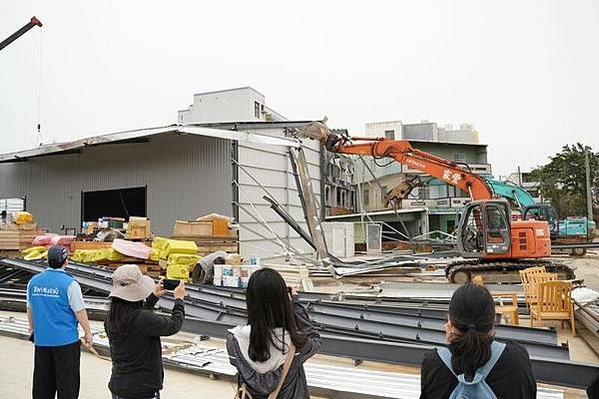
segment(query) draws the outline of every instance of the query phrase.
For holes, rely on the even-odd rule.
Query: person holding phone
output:
[[[318,352],[322,345],[322,339],[313,325],[305,308],[300,304],[296,291],[286,286],[284,279],[276,270],[264,268],[253,273],[250,278],[246,294],[248,324],[229,330],[226,344],[230,362],[238,371],[240,386],[238,397],[247,397],[247,392],[255,399],[309,399],[309,391],[303,364]]]
[[[160,391],[163,387],[164,373],[162,362],[162,349],[160,337],[173,335],[180,331],[185,315],[183,300],[185,293],[184,281],[180,281],[173,293],[175,303],[170,317],[156,314],[151,311],[165,291],[161,280],[157,285],[149,276],[144,276],[137,265],[123,265],[112,274],[113,287],[110,293],[111,303],[104,324],[109,341],[112,361],[112,372],[108,386],[113,399],[153,399],[160,398]]]

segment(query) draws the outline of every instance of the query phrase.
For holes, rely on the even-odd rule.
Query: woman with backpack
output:
[[[441,348],[428,352],[423,359],[421,374],[421,399],[460,398],[501,398],[520,399],[536,397],[536,382],[534,378],[528,354],[525,348],[515,342],[500,343],[494,339],[495,306],[493,297],[485,287],[473,284],[465,284],[455,291],[450,301],[448,320],[445,327],[449,348]]]
[[[272,399],[309,399],[309,393],[303,364],[319,350],[322,344],[320,336],[313,326],[305,309],[298,301],[296,292],[288,288],[280,274],[272,269],[264,268],[253,273],[249,281],[246,296],[248,324],[230,329],[227,339],[227,348],[231,364],[237,368],[241,386],[235,398]]]

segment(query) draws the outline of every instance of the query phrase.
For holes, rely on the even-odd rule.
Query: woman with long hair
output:
[[[110,293],[111,303],[104,324],[109,341],[112,361],[112,371],[109,386],[113,399],[153,399],[160,398],[160,391],[163,386],[164,373],[162,362],[162,349],[160,337],[173,335],[180,331],[185,315],[183,301],[185,290],[182,280],[174,291],[175,303],[170,317],[156,314],[151,311],[165,291],[161,282],[157,284],[148,276],[144,276],[137,265],[122,265],[112,275],[113,287]]]
[[[421,374],[421,399],[433,398],[437,399],[454,397],[458,389],[483,389],[481,385],[476,387],[468,384],[486,384],[487,394],[482,397],[511,398],[536,398],[536,382],[533,376],[529,356],[525,348],[516,342],[508,341],[503,344],[494,340],[495,306],[493,297],[485,287],[473,284],[465,284],[455,291],[450,301],[448,318],[445,327],[448,343],[448,348],[433,350],[426,354],[423,360]]]
[[[273,269],[265,268],[253,273],[249,281],[246,297],[248,324],[230,329],[227,339],[227,348],[231,364],[237,368],[241,384],[254,399],[265,399],[278,390],[277,399],[309,399],[309,393],[303,363],[315,354],[322,345],[321,337],[313,326],[305,309],[298,301],[296,292],[288,288],[280,274]]]

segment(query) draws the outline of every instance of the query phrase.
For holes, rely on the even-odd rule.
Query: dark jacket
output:
[[[523,399],[536,398],[536,382],[533,375],[529,356],[525,348],[518,343],[510,341],[506,343],[505,349],[498,361],[486,378],[486,382],[498,398]],[[439,399],[448,398],[456,387],[458,383],[457,379],[441,360],[436,350],[431,350],[425,354],[422,364],[421,375],[421,399]]]
[[[309,399],[309,392],[303,365],[308,359],[318,352],[322,345],[322,341],[318,332],[313,326],[305,309],[295,298],[293,304],[299,328],[307,337],[306,342],[302,348],[298,349],[277,399]],[[281,378],[283,366],[278,367],[277,369],[260,374],[251,367],[241,351],[239,343],[233,334],[229,333],[227,339],[227,350],[229,354],[231,364],[236,367],[242,380],[247,386],[254,399],[266,399],[271,392],[275,390]]]
[[[170,317],[153,313],[152,310],[159,299],[152,293],[146,300],[143,306],[134,304],[123,317],[123,329],[118,334],[112,333],[106,320],[104,324],[107,335],[109,339],[112,362],[112,373],[108,387],[112,393],[128,398],[150,397],[157,391],[162,390],[164,374],[162,362],[162,350],[160,337],[176,334],[181,328],[185,315],[184,306],[182,300],[176,300]]]

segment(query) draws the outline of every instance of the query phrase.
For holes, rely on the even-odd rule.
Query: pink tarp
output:
[[[75,236],[58,235],[53,237],[51,241],[52,245],[59,245],[67,247],[71,247],[70,246],[72,242],[75,238]]]
[[[59,236],[56,234],[52,233],[48,233],[46,234],[37,236],[33,239],[32,244],[34,246],[47,246],[52,245],[52,240],[53,238]]]
[[[60,245],[65,247],[70,250],[72,241],[75,239],[75,236],[58,235],[53,233],[45,233],[47,234],[37,236],[33,239],[32,244],[34,246],[44,246],[48,247],[52,245]]]
[[[151,248],[143,243],[138,242],[134,242],[121,239],[115,239],[112,244],[112,249],[126,256],[142,259],[149,259],[151,254]]]

